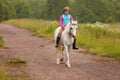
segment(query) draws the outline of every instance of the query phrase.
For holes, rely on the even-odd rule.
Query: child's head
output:
[[[68,7],[64,7],[63,12],[63,14],[69,14],[70,12],[70,8]]]

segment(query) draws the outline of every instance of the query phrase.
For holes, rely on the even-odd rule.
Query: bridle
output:
[[[71,26],[69,30],[69,35],[73,37],[75,36],[73,35],[71,30],[72,30]],[[75,25],[77,24],[70,24],[70,26]]]

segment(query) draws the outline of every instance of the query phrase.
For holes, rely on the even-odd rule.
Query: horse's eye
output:
[[[73,29],[71,28],[70,28],[71,30]]]
[[[71,25],[75,25],[77,24],[73,24]]]

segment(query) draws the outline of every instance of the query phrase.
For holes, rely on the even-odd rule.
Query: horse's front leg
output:
[[[65,50],[67,61],[66,63],[67,67],[71,67],[70,63],[69,54],[69,48],[66,44],[65,46]]]

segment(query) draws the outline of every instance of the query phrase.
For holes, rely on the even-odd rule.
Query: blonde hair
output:
[[[70,14],[70,8],[68,7],[64,7],[63,12],[64,14],[65,11],[69,11]]]

